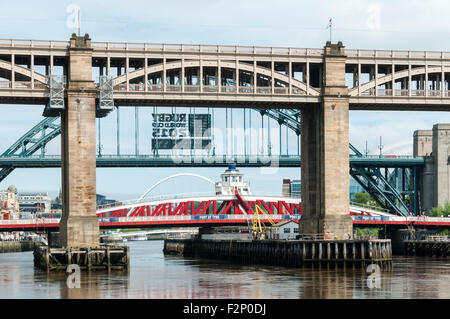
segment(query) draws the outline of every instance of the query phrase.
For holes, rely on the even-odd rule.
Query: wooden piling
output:
[[[235,241],[231,242],[226,240],[208,240],[187,239],[183,240],[165,240],[164,245],[164,254],[175,254],[190,257],[230,260],[234,262],[252,264],[266,264],[278,266],[296,267],[309,266],[313,267],[317,266],[321,267],[326,263],[328,268],[331,263],[336,268],[341,266],[345,267],[350,262],[354,267],[358,266],[363,267],[367,264],[376,263],[382,266],[389,265],[393,262],[389,253],[381,254],[381,248],[383,244],[387,248],[390,240],[362,241],[355,241],[349,240],[341,241],[333,240],[329,241],[325,240],[271,241]],[[358,244],[361,254],[359,257],[357,254]],[[351,259],[350,256],[350,246],[351,248]]]

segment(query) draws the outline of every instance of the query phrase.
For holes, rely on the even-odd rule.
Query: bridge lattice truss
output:
[[[115,106],[130,105],[171,105],[220,106],[288,108],[297,108],[320,102],[323,79],[323,49],[264,47],[134,43],[92,42],[93,54],[92,69],[98,77],[105,75],[111,77]],[[349,89],[350,109],[392,109],[449,110],[450,52],[374,50],[356,50],[346,49],[346,81]],[[0,40],[0,103],[21,103],[48,104],[49,98],[48,77],[55,74],[66,75],[69,67],[68,41]]]

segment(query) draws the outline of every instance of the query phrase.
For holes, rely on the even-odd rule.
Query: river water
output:
[[[129,242],[131,261],[129,274],[117,273],[106,274],[102,273],[81,273],[81,288],[67,288],[65,273],[48,273],[33,268],[33,253],[29,252],[0,254],[0,298],[30,298],[34,299],[47,298],[136,298],[181,299],[212,298],[243,299],[265,298],[272,299],[323,298],[363,298],[367,299],[378,298],[398,299],[419,298],[450,298],[450,259],[444,259],[413,257],[394,257],[394,268],[391,272],[381,271],[380,280],[371,284],[367,281],[369,274],[363,269],[299,269],[280,267],[232,264],[210,260],[204,260],[163,255],[163,241]]]

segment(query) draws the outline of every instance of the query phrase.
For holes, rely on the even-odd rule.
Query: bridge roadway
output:
[[[321,103],[325,48],[262,47],[250,46],[136,43],[114,42],[92,42],[88,39],[92,52],[92,74],[113,76],[114,106],[160,105],[177,106],[219,106],[286,108],[296,108]],[[448,88],[450,68],[450,52],[395,50],[369,50],[345,49],[345,71],[347,78],[350,110],[370,109],[375,110],[450,110],[450,96]],[[0,103],[48,104],[49,97],[47,77],[52,74],[69,74],[70,64],[69,41],[0,39]],[[44,74],[36,71],[38,67],[45,70]]]
[[[127,217],[105,218],[99,218],[99,224],[101,229],[142,228],[160,228],[183,227],[222,226],[248,226],[248,217],[244,215],[233,216],[231,215],[206,215],[204,216],[171,216]],[[384,226],[401,227],[412,226],[450,228],[450,218],[427,217],[375,216],[352,216],[353,226],[366,227],[379,227]],[[57,231],[59,228],[60,218],[41,218],[39,219],[0,220],[0,232],[19,231]],[[289,220],[299,220],[300,215],[278,215],[272,216],[274,222],[279,222]],[[268,224],[268,220],[261,217],[261,221]]]
[[[253,216],[251,212],[253,206],[258,204],[274,222],[290,220],[298,221],[301,217],[301,202],[299,198],[292,198],[255,195],[251,195],[244,197],[248,203],[250,213],[245,213],[234,196],[198,196],[192,197],[168,198],[161,197],[157,199],[145,200],[135,200],[107,205],[99,206],[97,212],[100,228],[105,229],[130,228],[162,228],[185,227],[220,226],[241,225],[245,226],[252,222]],[[401,227],[412,225],[428,227],[450,227],[450,218],[416,217],[409,217],[397,216],[368,208],[350,205],[350,215],[355,226],[366,227],[388,226]],[[37,219],[0,220],[0,231],[54,231],[59,229],[60,218],[35,218]],[[261,220],[268,225],[269,221],[265,215],[260,215]]]
[[[157,156],[149,155],[102,155],[97,157],[96,165],[103,168],[110,167],[226,167],[231,164],[236,164],[240,167],[262,167],[266,166],[283,167],[301,167],[301,157],[296,155],[266,156],[211,156],[207,155],[189,156],[181,156],[161,155]],[[388,168],[423,166],[425,162],[425,157],[400,156],[396,155],[370,156],[362,156],[350,155],[350,166],[379,167]],[[61,167],[61,157],[58,155],[35,155],[31,156],[0,156],[0,167],[29,168],[52,168]]]

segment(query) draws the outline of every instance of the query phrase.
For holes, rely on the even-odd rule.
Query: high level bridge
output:
[[[126,106],[149,105],[227,107],[233,106],[242,107],[295,108],[312,106],[321,102],[322,87],[326,86],[324,60],[326,49],[238,46],[101,42],[91,42],[90,67],[99,74],[113,77],[114,106]],[[343,49],[340,44],[338,52],[344,59],[338,76],[345,77],[350,110],[439,110],[444,111],[449,109],[450,52]],[[48,77],[52,75],[68,76],[70,67],[70,41],[48,41],[0,39],[1,103],[39,104],[48,105],[50,96]]]
[[[335,44],[329,43],[322,49],[165,44],[92,42],[88,35],[81,37],[74,34],[69,41],[0,40],[0,77],[4,79],[0,84],[0,103],[45,105],[44,116],[61,116],[63,201],[66,217],[61,220],[64,246],[79,243],[96,243],[99,234],[88,230],[99,221],[91,215],[95,208],[95,181],[96,151],[95,117],[104,117],[117,106],[173,106],[220,107],[293,110],[301,120],[302,194],[303,213],[300,231],[307,233],[323,233],[327,236],[344,238],[351,234],[351,220],[348,215],[349,161],[348,114],[350,110],[397,110],[450,111],[449,83],[450,79],[450,53],[382,50],[345,50],[341,42]],[[380,178],[379,174],[368,170],[364,175]],[[442,179],[436,179],[437,188],[444,187]],[[80,226],[87,232],[77,232]],[[83,204],[75,198],[84,198]]]

